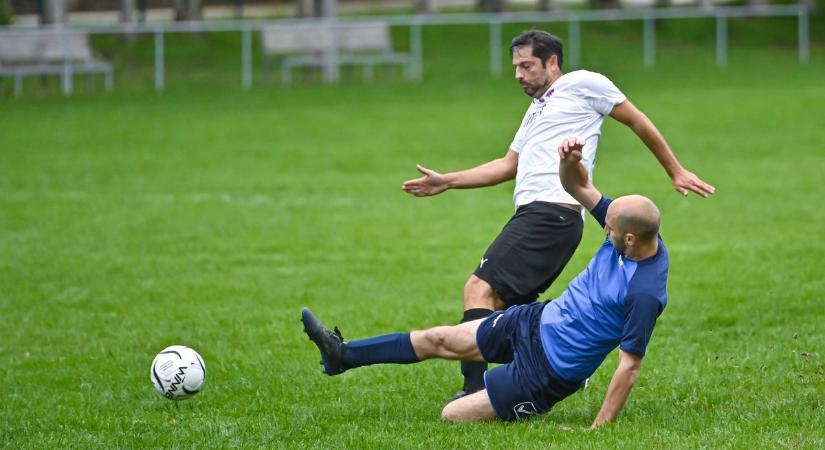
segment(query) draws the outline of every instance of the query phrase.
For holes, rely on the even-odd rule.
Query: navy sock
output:
[[[419,362],[419,358],[416,355],[411,342],[410,333],[394,333],[355,341],[351,341],[346,344],[347,351],[344,357],[345,362],[352,367],[357,367],[381,363],[386,363],[407,364]]]
[[[464,378],[464,383],[463,390],[468,394],[475,392],[484,388],[483,375],[487,368],[487,362],[461,361],[461,371]],[[472,321],[490,316],[494,311],[482,308],[473,308],[465,311],[461,323]]]

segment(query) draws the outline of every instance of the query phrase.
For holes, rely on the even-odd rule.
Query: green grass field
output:
[[[409,367],[374,366],[331,378],[321,375],[317,352],[301,331],[299,309],[306,305],[349,338],[455,322],[460,318],[462,286],[488,244],[512,212],[512,183],[418,200],[399,190],[419,162],[441,171],[465,168],[504,154],[528,101],[513,80],[487,80],[486,48],[469,48],[446,31],[430,33],[424,84],[384,81],[370,87],[352,83],[339,87],[303,85],[287,89],[265,84],[245,93],[232,83],[233,69],[194,68],[195,82],[188,84],[184,66],[170,65],[169,90],[158,97],[139,73],[110,95],[82,94],[69,99],[41,93],[0,102],[0,444],[7,448],[566,448],[822,448],[825,399],[822,223],[825,155],[825,46],[815,42],[810,65],[798,66],[793,46],[747,29],[748,43],[732,48],[727,70],[713,67],[713,45],[673,43],[663,36],[659,68],[642,70],[640,37],[603,25],[585,35],[584,66],[607,74],[658,124],[684,165],[718,187],[714,198],[679,197],[651,155],[627,128],[606,121],[595,182],[607,194],[645,193],[659,204],[671,257],[669,305],[658,324],[638,382],[618,422],[596,431],[586,430],[598,410],[616,362],[613,354],[593,377],[592,388],[561,403],[551,414],[522,423],[442,424],[439,411],[460,384],[456,362],[432,361]],[[204,356],[208,370],[206,391],[178,406],[156,394],[149,381],[149,365],[157,350],[176,343],[192,346]],[[584,267],[604,235],[589,219],[582,244],[562,276],[543,298],[553,298]],[[142,62],[140,42],[119,67]],[[484,38],[484,29],[468,27],[460,36]],[[180,47],[202,52],[210,37]],[[235,58],[228,46],[216,62]]]

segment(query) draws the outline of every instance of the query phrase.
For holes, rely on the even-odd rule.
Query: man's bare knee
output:
[[[460,422],[460,416],[456,412],[456,408],[451,407],[452,403],[448,403],[443,409],[441,413],[441,419],[445,421],[454,422]]]
[[[455,401],[446,405],[441,412],[441,419],[450,422],[471,422],[483,419],[475,417],[475,414],[467,414],[466,408],[459,407]]]
[[[441,414],[442,420],[453,422],[469,422],[490,420],[495,418],[495,414],[485,389],[468,396],[455,400],[444,407]]]

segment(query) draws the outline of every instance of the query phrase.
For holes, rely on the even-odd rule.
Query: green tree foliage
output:
[[[9,0],[0,0],[0,25],[7,25],[11,23],[13,16],[13,11]]]

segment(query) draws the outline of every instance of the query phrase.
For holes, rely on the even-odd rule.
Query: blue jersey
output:
[[[655,322],[667,303],[666,291],[669,257],[660,235],[657,254],[641,261],[634,261],[624,258],[607,238],[589,263],[586,269],[574,279],[560,297],[546,304],[541,317],[540,332],[543,348],[551,366],[562,379],[574,382],[582,381],[592,375],[608,354],[618,346],[626,352],[644,356]],[[600,224],[604,227],[607,209],[612,200],[603,197],[591,213]]]

